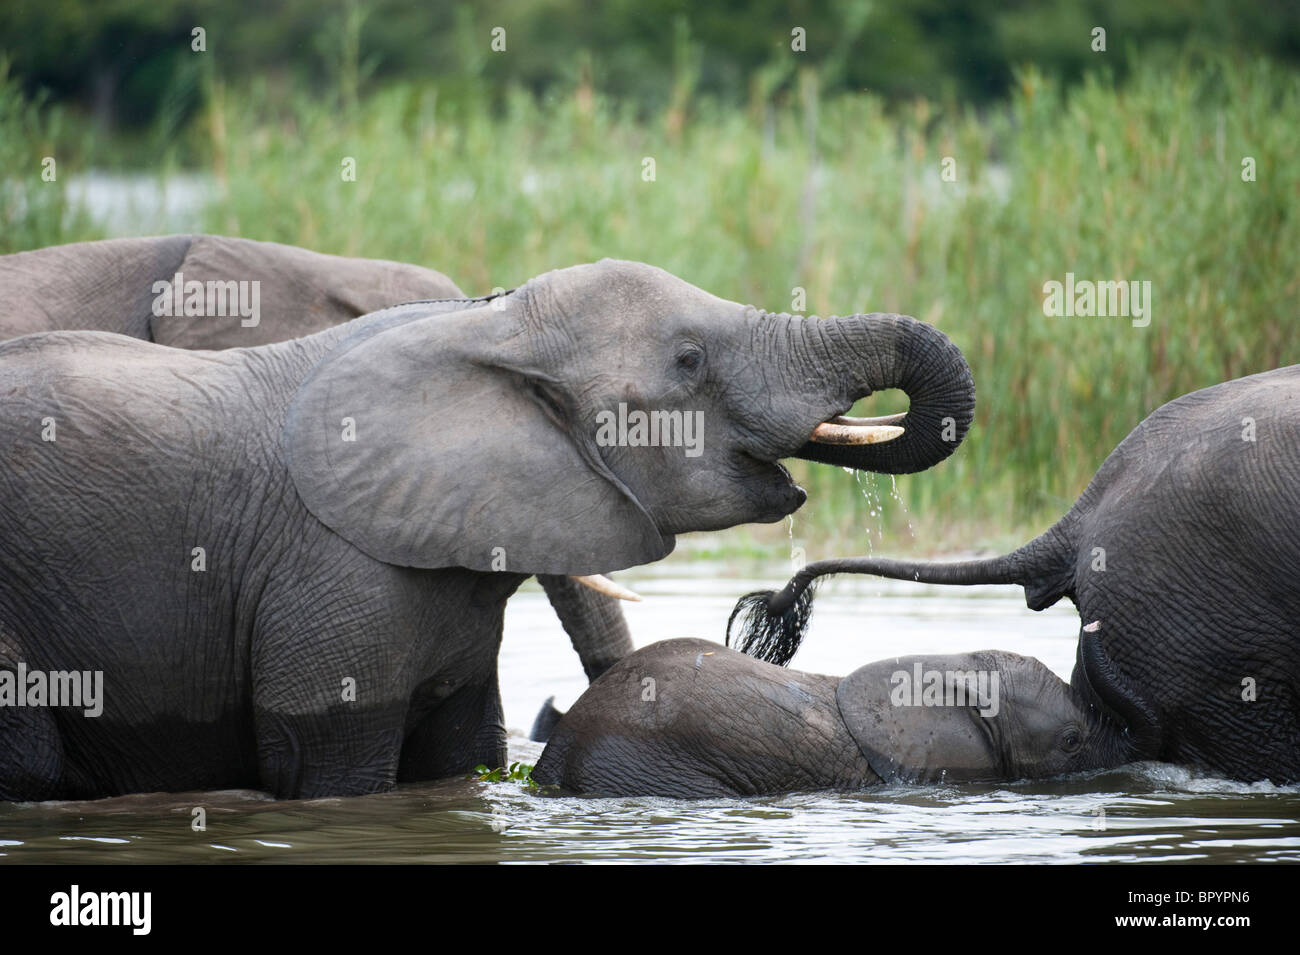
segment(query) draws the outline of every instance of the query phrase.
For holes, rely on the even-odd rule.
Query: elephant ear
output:
[[[1000,750],[996,713],[997,692],[980,697],[960,675],[972,671],[989,673],[991,660],[980,654],[908,657],[875,662],[857,670],[840,681],[836,695],[841,717],[874,772],[885,781],[913,783],[962,782],[1000,778],[1006,772]],[[981,716],[982,709],[995,715]],[[939,698],[941,705],[929,705]]]
[[[546,372],[536,369],[537,356],[555,351],[535,346],[540,332],[523,324],[515,296],[449,314],[423,306],[408,306],[341,340],[304,381],[290,405],[282,435],[291,478],[308,509],[329,528],[378,561],[419,568],[462,567],[483,571],[579,575],[602,573],[656,560],[673,550],[674,537],[661,535],[641,505],[603,462],[594,446],[594,428],[585,429],[568,418],[566,390]]]

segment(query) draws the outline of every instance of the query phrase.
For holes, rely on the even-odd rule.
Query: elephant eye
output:
[[[683,371],[692,373],[696,371],[703,365],[704,359],[703,351],[697,346],[690,345],[683,348],[679,353],[677,359],[677,366]]]
[[[1082,733],[1076,728],[1068,728],[1061,737],[1061,749],[1068,754],[1072,754],[1076,752],[1081,748],[1083,741]]]

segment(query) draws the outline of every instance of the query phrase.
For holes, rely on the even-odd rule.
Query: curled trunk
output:
[[[953,453],[969,429],[974,414],[975,390],[970,370],[960,350],[939,329],[906,316],[873,313],[806,323],[807,333],[820,339],[812,343],[822,354],[834,356],[828,370],[846,405],[878,390],[897,388],[908,394],[910,409],[895,422],[905,430],[901,436],[884,442],[853,445],[838,445],[809,441],[794,455],[802,459],[882,473],[903,474],[927,470]]]

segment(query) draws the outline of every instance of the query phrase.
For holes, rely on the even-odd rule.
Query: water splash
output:
[[[904,501],[898,490],[897,483],[895,475],[890,475],[890,497],[898,503],[904,515],[908,515],[906,522],[907,531],[910,538],[915,539],[915,533],[908,510]]]
[[[884,509],[875,480],[875,476],[862,471],[856,471],[855,478],[864,499],[869,507],[866,534],[867,554],[874,552],[874,543],[871,524],[871,518],[875,521],[875,536],[880,538],[883,543],[884,535]]]

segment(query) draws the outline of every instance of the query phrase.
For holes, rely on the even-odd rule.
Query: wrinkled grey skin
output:
[[[218,350],[280,342],[309,335],[385,308],[417,300],[468,299],[448,277],[429,269],[393,261],[340,257],[275,243],[211,235],[178,235],[83,242],[0,256],[0,340],[41,331],[82,329],[114,332],[175,347]],[[634,647],[618,602],[561,576],[538,576],[590,680]],[[258,281],[258,315],[256,325],[237,314],[195,316],[154,314],[154,282],[173,281],[179,272],[185,281]]]
[[[531,776],[536,782],[587,795],[691,797],[750,795],[821,789],[858,789],[886,783],[989,782],[1051,776],[1120,763],[1123,751],[1117,726],[1103,719],[1037,659],[1000,651],[887,659],[863,667],[843,679],[780,668],[702,639],[679,639],[654,644],[630,654],[594,682],[557,725]],[[901,690],[900,672],[912,677],[915,664],[941,673],[946,700],[958,705],[913,705],[917,698]],[[965,673],[984,672],[986,696],[955,692]]]
[[[210,235],[178,235],[76,243],[0,256],[0,291],[3,295],[0,337],[8,338],[39,331],[87,329],[114,332],[175,347],[213,350],[268,344],[306,336],[380,309],[410,301],[465,297],[450,279],[435,271],[404,263],[328,255],[281,244]],[[259,281],[260,322],[247,327],[239,315],[156,316],[154,282],[172,280],[179,271],[185,281]]]
[[[505,761],[496,664],[505,601],[528,575],[606,573],[666,556],[679,533],[782,519],[806,499],[778,459],[824,454],[808,441],[815,427],[875,388],[900,387],[911,396],[905,435],[890,443],[834,451],[842,463],[899,472],[935,464],[956,448],[941,435],[948,416],[963,435],[973,412],[973,386],[962,354],[934,328],[896,315],[818,320],[774,314],[721,300],[649,265],[609,260],[548,273],[493,301],[408,304],[300,339],[257,348],[188,352],[102,332],[25,335],[0,349],[0,628],[8,660],[36,670],[103,670],[105,701],[98,719],[62,707],[0,711],[0,784],[5,798],[83,798],[129,792],[254,786],[284,798],[368,793]],[[703,413],[704,453],[688,457],[683,448],[598,445],[597,415],[620,404]],[[53,421],[57,440],[41,439]]]
[[[1113,451],[1069,513],[1044,533],[1008,555],[948,564],[876,558],[833,560],[809,564],[778,597],[783,605],[819,574],[851,572],[946,584],[1015,583],[1024,587],[1028,606],[1038,611],[1067,596],[1078,607],[1083,626],[1072,686],[1127,726],[1131,757],[1189,765],[1245,781],[1300,782],[1300,698],[1295,691],[1300,655],[1300,364],[1192,391],[1154,411]]]

